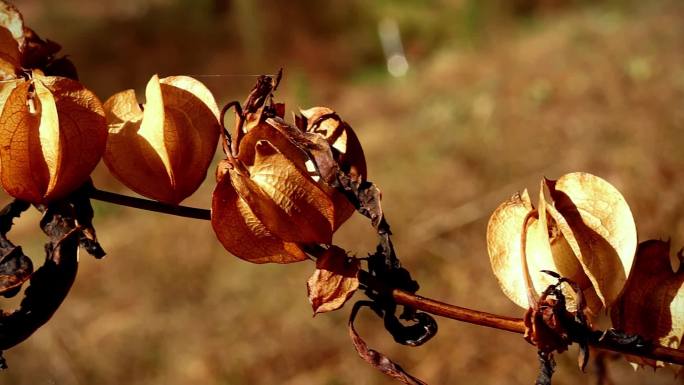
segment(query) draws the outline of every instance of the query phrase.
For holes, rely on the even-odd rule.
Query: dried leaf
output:
[[[51,240],[45,246],[46,255],[44,264],[33,273],[30,279],[30,284],[24,292],[24,297],[16,311],[0,313],[0,350],[5,350],[22,342],[50,319],[68,294],[76,276],[78,268],[78,249],[80,228],[76,218],[81,218],[85,223],[90,223],[92,211],[88,198],[84,196],[83,189],[62,200],[53,202],[47,207],[40,206],[44,211],[41,221],[41,227]]]
[[[213,194],[211,222],[218,239],[227,250],[236,256],[247,261],[255,263],[265,263],[269,262],[282,263],[289,263],[308,259],[296,243],[286,242],[275,236],[266,227],[254,214],[247,203],[238,195],[231,183],[231,175],[224,172],[219,179]],[[225,161],[219,166],[225,169],[229,167]]]
[[[352,296],[359,286],[359,281],[357,275],[360,268],[358,259],[348,257],[343,249],[335,246],[332,246],[323,253],[316,261],[316,269],[314,273],[307,282],[307,293],[315,315],[319,313],[327,312],[336,310],[342,307],[347,300]]]
[[[368,303],[360,300],[354,306],[350,315],[348,326],[348,330],[354,346],[361,358],[375,368],[385,374],[407,385],[427,385],[426,383],[408,373],[400,366],[381,353],[375,350],[369,348],[365,341],[359,335],[356,331],[354,325],[354,321],[360,307]]]
[[[335,151],[336,155],[335,159],[343,172],[348,173],[353,180],[362,181],[366,179],[367,175],[367,168],[364,154],[359,140],[355,133],[349,124],[341,120],[332,109],[325,107],[314,107],[309,109],[300,111],[302,116],[295,120],[300,123],[300,128],[304,129],[308,132],[320,134],[324,137]]]
[[[564,175],[557,181],[547,181],[547,185],[556,210],[567,223],[569,229],[559,226],[570,246],[577,257],[603,304],[608,308],[621,292],[632,265],[637,241],[636,226],[630,208],[618,190],[605,180],[590,174],[578,172]],[[560,221],[559,217],[551,213],[555,220]],[[570,233],[577,241],[573,242]]]
[[[34,31],[29,28],[24,28],[23,44],[20,45],[22,67],[35,70],[38,69],[49,75],[69,77],[76,80],[75,71],[68,73],[64,73],[50,69],[51,65],[56,61],[61,60],[56,58],[56,54],[61,50],[61,46],[55,42],[48,39],[46,40],[41,39]]]
[[[20,69],[21,66],[20,61],[20,56],[19,47],[16,40],[13,37],[10,31],[6,28],[0,27],[0,80],[16,79],[16,71]]]
[[[106,138],[106,127],[102,107],[97,97],[75,80],[59,77],[39,77],[31,81],[19,84],[11,92],[5,103],[0,120],[0,162],[2,184],[6,191],[14,197],[34,203],[43,203],[63,197],[83,184],[97,164],[104,150]]]
[[[202,83],[189,77],[177,76],[161,79],[154,75],[147,85],[144,111],[140,108],[133,90],[123,91],[112,96],[104,105],[109,126],[109,135],[104,160],[110,170],[121,182],[140,194],[166,203],[177,204],[195,191],[204,179],[217,145],[220,129],[218,122],[218,109],[211,93]]]
[[[635,334],[652,341],[656,341],[661,345],[676,349],[683,349],[682,340],[684,336],[684,256],[679,252],[680,265],[677,271],[673,271],[670,260],[670,241],[649,240],[639,244],[636,254],[634,266],[621,296],[611,310],[611,317],[614,327],[629,334]],[[628,360],[642,365],[663,366],[663,363],[635,356],[627,356]]]
[[[333,202],[334,212],[334,230],[337,230],[345,221],[349,219],[356,210],[354,206],[345,195],[337,188],[332,186],[338,185],[339,171],[339,167],[333,156],[330,146],[324,138],[317,134],[308,134],[311,141],[308,151],[317,167],[321,178],[320,185]]]
[[[23,254],[21,247],[14,247],[9,252],[4,254],[0,259],[0,295],[5,295],[9,292],[19,288],[27,280],[28,280],[33,272],[33,266],[31,260]]]
[[[13,5],[8,3],[5,1],[0,1],[0,26],[10,31],[13,38],[18,44],[21,47],[24,43],[24,39],[25,29],[22,16],[18,10]]]

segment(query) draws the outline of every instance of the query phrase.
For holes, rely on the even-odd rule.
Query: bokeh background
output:
[[[282,66],[286,73],[277,96],[292,110],[318,105],[332,106],[354,127],[365,148],[371,179],[383,188],[385,208],[400,257],[422,286],[420,293],[452,303],[511,316],[523,315],[499,290],[484,247],[487,218],[498,204],[516,191],[537,186],[540,179],[580,170],[601,175],[620,189],[632,207],[642,239],[671,237],[674,249],[684,246],[684,3],[677,0],[624,1],[538,0],[333,1],[219,0],[24,0],[16,2],[28,24],[43,37],[59,42],[78,67],[82,82],[104,99],[128,87],[141,91],[152,75],[197,74],[221,103],[245,97],[257,74],[273,73]],[[84,256],[74,289],[51,321],[23,344],[5,353],[11,369],[0,375],[0,384],[132,384],[308,384],[329,385],[394,383],[359,360],[346,334],[348,308],[312,318],[304,287],[313,265],[251,265],[227,254],[215,239],[208,223],[94,202],[98,235],[109,256],[99,261]],[[384,352],[429,384],[533,384],[538,366],[535,350],[517,335],[442,319],[437,338],[418,349],[395,345],[374,316],[362,314],[357,327],[372,347]],[[608,368],[615,384],[684,384],[668,370],[634,372],[625,361],[608,357]],[[335,242],[361,256],[374,249],[374,236],[365,219],[355,217],[337,233]],[[37,227],[37,213],[21,218],[10,236],[41,264],[43,239]],[[575,366],[575,350],[559,356],[555,384],[596,383],[595,363],[583,375]],[[97,187],[131,194],[100,165],[93,176]],[[214,180],[210,175],[198,192],[183,204],[208,208]]]

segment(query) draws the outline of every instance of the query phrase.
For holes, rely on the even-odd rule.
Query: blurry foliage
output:
[[[427,2],[414,0],[364,2],[360,0],[326,2],[325,7],[308,0],[289,0],[285,8],[278,0],[151,0],[141,1],[127,0],[112,2],[103,7],[102,3],[77,0],[52,1],[46,0],[25,0],[18,3],[37,31],[65,45],[64,51],[73,57],[84,77],[99,94],[107,95],[135,83],[139,88],[154,72],[163,75],[185,73],[190,68],[197,73],[216,74],[248,74],[271,73],[281,66],[287,68],[290,75],[338,81],[345,78],[368,79],[368,75],[384,71],[384,60],[377,35],[377,23],[384,18],[395,19],[399,24],[409,63],[422,63],[440,50],[451,47],[462,49],[498,40],[506,25],[529,24],[540,14],[556,11],[585,2],[578,0],[517,0],[512,2],[500,0],[443,0]],[[597,5],[620,10],[629,9],[632,1],[611,2],[602,1]],[[227,85],[226,95],[235,95],[246,87]]]

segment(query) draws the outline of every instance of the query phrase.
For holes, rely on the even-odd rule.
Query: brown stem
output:
[[[133,197],[111,192],[101,190],[94,188],[89,191],[89,198],[119,205],[150,211],[195,219],[208,220],[212,219],[210,210],[184,206],[177,206],[146,199]]]
[[[398,304],[408,305],[418,310],[451,319],[521,334],[525,333],[525,327],[522,319],[502,316],[461,307],[411,294],[394,288],[391,294]],[[656,345],[636,351],[632,348],[605,341],[600,341],[596,343],[588,343],[596,348],[626,354],[662,361],[675,364],[684,365],[684,351]]]
[[[228,158],[237,156],[238,148],[243,133],[242,128],[245,119],[240,102],[234,101],[225,105],[220,112],[220,124],[222,129],[221,133],[223,150]],[[231,108],[235,109],[236,116],[235,131],[235,141],[231,136],[230,131],[226,128],[225,121],[225,115]]]
[[[394,300],[399,304],[406,305],[418,310],[447,318],[498,329],[521,334],[525,333],[525,327],[521,318],[512,318],[457,306],[417,295],[411,294],[404,291],[395,289],[392,293]]]
[[[415,309],[439,316],[455,320],[521,334],[525,333],[525,327],[522,319],[503,316],[457,306],[416,295],[394,288],[391,293],[394,299],[398,304],[407,305]],[[181,206],[175,206],[140,198],[136,198],[93,188],[90,192],[91,198],[116,204],[156,212],[197,219],[210,220],[210,210]],[[637,351],[631,348],[604,341],[590,344],[596,348],[648,358],[680,365],[684,365],[684,351],[657,345]],[[378,281],[366,271],[359,271],[359,279],[361,284],[379,291],[390,290],[383,283]]]

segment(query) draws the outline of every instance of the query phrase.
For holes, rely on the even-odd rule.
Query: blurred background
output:
[[[580,170],[600,175],[622,190],[634,213],[641,239],[672,238],[674,251],[684,245],[684,8],[682,1],[497,0],[369,1],[132,0],[106,1],[66,0],[17,0],[26,22],[42,37],[57,41],[76,64],[83,83],[103,99],[129,87],[141,92],[151,75],[193,74],[213,91],[219,103],[244,99],[258,75],[286,69],[278,94],[290,111],[322,104],[333,108],[354,127],[365,148],[371,179],[383,189],[384,204],[401,260],[421,284],[421,294],[455,304],[511,316],[524,314],[500,292],[484,248],[487,219],[499,203],[520,189],[536,189],[540,179]],[[93,202],[96,210],[95,226],[109,257],[99,261],[84,256],[73,291],[51,321],[21,345],[5,353],[11,368],[0,375],[0,384],[236,384],[394,384],[357,357],[346,332],[349,308],[312,318],[304,284],[314,265],[251,265],[227,254],[215,239],[209,223]],[[441,319],[438,337],[418,349],[395,345],[374,316],[362,313],[357,328],[370,345],[400,362],[409,372],[431,384],[533,384],[538,368],[535,349],[517,335]],[[608,358],[609,371],[615,384],[681,384],[670,369],[635,372],[624,360]],[[335,242],[362,257],[374,248],[374,234],[365,219],[354,217],[337,233]],[[19,220],[10,236],[41,264],[43,241],[35,211]],[[597,383],[593,362],[585,375],[576,368],[576,349],[557,357],[558,369],[553,384]],[[212,169],[202,188],[183,204],[208,208],[214,183]],[[131,194],[100,165],[93,176],[97,187]]]

